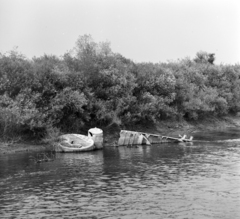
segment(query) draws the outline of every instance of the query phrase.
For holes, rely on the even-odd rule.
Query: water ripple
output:
[[[24,166],[20,164],[26,163],[27,157],[9,157],[1,161],[0,213],[2,218],[135,218],[240,218],[240,147],[219,143],[198,143],[191,146],[179,145],[168,145],[140,146],[136,148],[106,148],[102,151],[78,154],[58,154],[55,162]]]

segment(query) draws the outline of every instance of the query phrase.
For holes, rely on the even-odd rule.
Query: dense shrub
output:
[[[64,132],[80,132],[81,129],[90,124],[106,126],[112,124],[123,125],[147,122],[155,122],[167,119],[199,119],[209,116],[219,116],[240,112],[240,65],[214,65],[215,55],[199,51],[193,60],[187,58],[174,62],[152,64],[154,63],[136,63],[111,50],[109,42],[95,43],[89,34],[79,37],[74,48],[60,58],[52,55],[46,55],[29,60],[15,51],[5,54],[0,54],[0,137],[20,135],[24,132],[37,136],[47,135],[49,139],[57,133]]]

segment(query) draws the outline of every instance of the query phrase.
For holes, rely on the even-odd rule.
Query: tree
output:
[[[206,63],[214,64],[215,58],[215,54],[213,53],[209,53],[201,51],[199,52],[197,52],[196,57],[194,59],[195,62],[197,63],[208,64]]]
[[[210,64],[214,64],[215,58],[215,54],[214,53],[210,53],[209,55],[208,53],[208,61]]]

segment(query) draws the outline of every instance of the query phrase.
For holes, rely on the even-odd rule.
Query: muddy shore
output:
[[[153,125],[148,124],[144,125],[137,126],[123,127],[125,128],[117,127],[113,126],[113,127],[102,128],[104,133],[104,146],[113,146],[117,143],[119,136],[120,130],[123,129],[135,131],[138,131],[155,134],[166,135],[176,137],[180,134],[181,135],[194,136],[194,132],[205,131],[222,130],[231,127],[240,127],[240,115],[236,116],[231,116],[220,118],[209,118],[204,120],[198,121],[186,122],[188,121],[166,121]],[[34,152],[47,151],[54,150],[52,145],[43,144],[40,142],[32,141],[30,142],[0,142],[0,154],[18,153],[25,152]]]

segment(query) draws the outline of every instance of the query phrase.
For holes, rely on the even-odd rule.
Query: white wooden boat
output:
[[[118,144],[119,146],[126,145],[137,145],[137,144],[141,145],[145,144],[148,145],[157,143],[176,142],[192,142],[193,138],[192,135],[188,140],[186,135],[183,136],[179,135],[179,137],[162,136],[157,134],[152,134],[148,133],[140,132],[133,131],[121,130],[120,135],[120,139],[119,137]]]
[[[66,135],[62,135],[59,137],[59,141],[55,146],[55,151],[58,152],[77,152],[90,151],[95,149],[94,141],[91,137],[79,134],[64,134]]]
[[[118,144],[119,146],[126,145],[139,145],[144,144],[149,145],[151,144],[145,134],[140,132],[131,131],[125,130],[121,130],[120,135],[120,139],[119,137]]]

